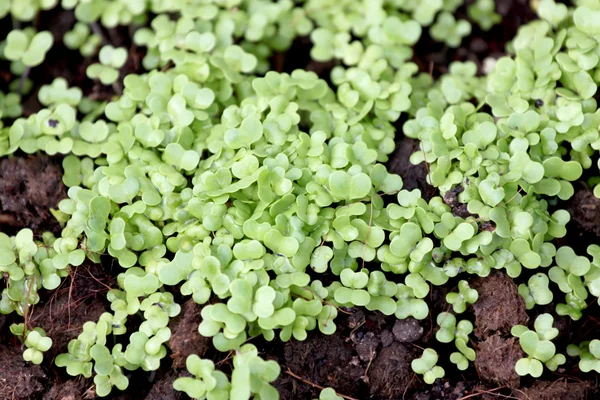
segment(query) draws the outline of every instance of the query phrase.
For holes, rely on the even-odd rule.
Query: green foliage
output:
[[[553,294],[549,287],[549,279],[547,275],[542,273],[538,273],[530,277],[527,284],[524,283],[519,285],[518,289],[519,293],[525,301],[526,307],[528,309],[532,309],[536,304],[541,305],[546,305],[551,303],[553,299]]]
[[[463,38],[471,33],[471,24],[465,20],[461,20],[457,21],[451,12],[443,12],[439,14],[435,23],[431,28],[430,33],[435,40],[446,43],[450,47],[459,47]]]
[[[343,398],[336,393],[334,389],[328,387],[322,390],[321,391],[318,400],[343,400]]]
[[[127,50],[124,48],[115,48],[111,45],[107,45],[102,47],[99,53],[99,57],[100,63],[91,64],[86,71],[87,77],[94,79],[98,79],[105,85],[114,83],[119,77],[119,70],[125,63],[127,59]]]
[[[24,344],[26,348],[23,354],[23,359],[34,364],[41,364],[43,360],[43,353],[49,350],[52,345],[52,339],[46,336],[46,332],[41,328],[37,327],[32,330],[25,328],[24,323],[12,324],[10,328],[11,333],[19,337],[24,338]]]
[[[579,345],[571,344],[567,346],[567,352],[570,357],[580,357],[579,368],[582,372],[589,372],[593,370],[600,373],[600,341],[596,339],[595,340],[583,342]]]
[[[491,29],[494,25],[498,24],[501,20],[501,16],[495,12],[495,8],[496,4],[494,0],[476,0],[475,2],[469,5],[467,9],[469,18],[478,24],[482,30],[487,31]]]
[[[266,361],[259,357],[256,347],[250,344],[246,344],[239,349],[233,359],[234,369],[230,382],[226,375],[219,371],[215,371],[213,362],[209,360],[204,360],[195,355],[189,356],[186,361],[186,367],[193,377],[180,377],[174,383],[174,389],[183,391],[190,397],[194,399],[249,398],[256,393],[264,398],[278,398],[278,394],[274,387],[269,384],[279,377],[280,366],[275,361]]]
[[[554,286],[565,294],[565,301],[556,305],[556,314],[580,319],[590,296],[600,297],[600,247],[592,244],[584,257],[554,240],[565,237],[570,216],[560,205],[574,194],[573,184],[591,167],[600,143],[600,116],[595,98],[598,85],[598,4],[582,1],[571,7],[549,0],[535,4],[540,19],[523,26],[509,47],[511,54],[496,61],[491,73],[480,77],[475,62],[453,62],[437,81],[412,62],[412,49],[426,29],[434,39],[456,48],[471,31],[471,23],[452,14],[464,3],[458,0],[304,1],[231,0],[198,2],[123,0],[62,0],[61,7],[74,10],[76,22],[62,40],[67,48],[98,60],[87,68],[87,77],[114,88],[114,96],[105,101],[92,100],[60,77],[39,88],[40,111],[22,117],[21,99],[29,68],[42,64],[54,41],[49,32],[13,28],[1,48],[21,89],[0,96],[0,156],[42,152],[61,155],[68,195],[53,212],[62,227],[59,238],[47,233],[39,238],[26,228],[12,237],[0,233],[0,268],[7,281],[0,302],[0,312],[23,314],[39,301],[38,289],[56,289],[73,268],[109,255],[122,270],[107,296],[111,308],[95,322],[90,321],[54,362],[73,376],[93,377],[98,397],[128,386],[127,370],[156,371],[167,352],[170,320],[181,312],[173,290],[203,306],[198,331],[220,351],[233,353],[233,371],[230,378],[209,361],[193,355],[186,360],[190,376],[178,378],[173,386],[193,398],[279,398],[272,384],[280,372],[279,365],[261,358],[247,340],[261,335],[267,340],[305,340],[311,331],[334,334],[339,307],[363,307],[400,318],[427,319],[431,285],[440,286],[457,277],[457,290],[445,296],[453,311],[438,314],[436,339],[456,346],[449,359],[461,371],[476,359],[468,344],[473,324],[456,318],[479,299],[477,291],[468,285],[472,274],[484,278],[497,269],[516,279],[524,269],[537,270],[518,287],[528,309],[552,303]],[[527,356],[515,365],[518,375],[540,376],[544,366],[553,371],[566,361],[551,342],[558,334],[550,314],[541,314],[531,330],[521,325],[512,328]],[[403,189],[402,179],[386,168],[401,117],[405,117],[402,133],[419,142],[410,162],[428,164],[427,180],[438,192],[431,196]],[[327,81],[308,71],[275,72],[271,62],[300,36],[310,36],[312,60],[335,64]],[[122,24],[132,28],[134,45],[145,48],[141,72],[122,76],[129,50],[113,47],[103,33]],[[15,21],[32,22],[39,11],[57,6],[57,0],[0,1],[0,17],[10,15]],[[25,340],[25,358],[39,364],[52,341],[38,328],[26,332],[16,324],[13,332]],[[467,5],[469,19],[486,31],[500,21],[492,0],[478,0]],[[429,385],[444,375],[435,350],[427,348],[411,366]],[[581,356],[580,369],[598,371],[597,342],[569,346],[569,354]],[[340,398],[330,387],[321,392],[320,400]],[[140,327],[132,328],[131,315],[141,317]]]
[[[11,61],[17,62],[21,62],[27,66],[32,67],[39,65],[43,62],[47,52],[49,51],[53,44],[54,40],[51,33],[47,31],[37,33],[31,28],[23,30],[14,29],[6,36],[6,44],[4,48],[4,57]]]
[[[433,384],[435,380],[444,376],[445,372],[443,368],[436,365],[438,359],[438,355],[436,351],[432,349],[428,348],[423,351],[422,356],[412,361],[411,366],[414,372],[418,374],[423,375],[423,380],[428,384]]]
[[[549,314],[540,314],[536,319],[534,323],[534,331],[530,330],[526,327],[522,325],[516,325],[511,330],[512,335],[518,337],[521,346],[527,357],[517,361],[515,368],[516,372],[521,376],[530,375],[536,378],[542,375],[544,363],[550,371],[555,371],[558,367],[566,362],[565,356],[556,352],[555,345],[551,342],[559,333],[558,329],[553,327],[553,317]]]
[[[474,289],[470,288],[467,281],[461,280],[458,284],[459,293],[451,292],[446,295],[446,301],[451,304],[452,304],[454,312],[461,313],[465,311],[467,304],[473,304],[477,301],[478,297],[478,292]]]

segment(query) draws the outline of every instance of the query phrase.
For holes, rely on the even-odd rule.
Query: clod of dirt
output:
[[[45,386],[46,376],[39,365],[32,364],[24,361],[22,356],[22,352],[18,347],[6,346],[1,346],[0,349],[0,379],[0,399],[23,400],[27,400],[35,398],[43,392]]]
[[[43,395],[43,400],[79,400],[84,398],[84,392],[86,391],[86,387],[92,384],[85,380],[70,380],[63,383],[56,384],[47,392]]]
[[[419,189],[425,199],[429,199],[435,193],[435,189],[427,183],[426,179],[428,171],[425,161],[415,166],[410,161],[411,154],[419,150],[419,143],[411,138],[405,137],[401,137],[396,143],[396,149],[390,156],[388,163],[388,169],[391,173],[395,173],[401,176],[403,180],[403,188],[407,190]]]
[[[394,337],[393,333],[388,330],[383,330],[380,335],[380,337],[381,343],[383,347],[387,347],[391,345],[394,341]]]
[[[353,312],[348,318],[348,327],[351,329],[357,329],[365,323],[365,312],[359,309],[355,309],[357,310],[353,310]]]
[[[484,340],[488,335],[498,332],[505,334],[509,334],[510,330],[514,325],[521,324],[525,324],[528,320],[524,301],[518,292],[517,286],[511,278],[504,274],[498,272],[483,278],[479,278],[471,282],[471,287],[475,288],[479,294],[478,300],[473,306],[475,317],[475,335]]]
[[[52,359],[58,354],[66,352],[68,342],[80,334],[84,323],[88,321],[97,321],[102,313],[109,309],[105,294],[108,292],[111,279],[101,265],[84,263],[71,272],[70,276],[64,279],[62,284],[51,296],[35,306],[30,321],[32,325],[42,327],[53,340],[53,344],[45,357]]]
[[[287,374],[288,370],[306,380],[324,387],[331,387],[343,394],[359,398],[366,398],[356,394],[365,393],[365,385],[361,378],[364,376],[366,365],[354,362],[353,359],[357,360],[351,346],[346,344],[342,334],[338,331],[332,335],[310,334],[306,340],[286,342],[283,346],[283,355],[278,361],[282,369],[281,375],[274,384],[280,393],[281,400],[307,399],[318,397],[318,390]]]
[[[401,343],[411,343],[416,341],[420,339],[422,335],[424,330],[419,321],[411,317],[401,320],[397,320],[394,325],[393,329],[393,333],[397,341]]]
[[[380,343],[380,341],[373,332],[362,333],[360,331],[355,334],[350,335],[352,340],[355,344],[355,349],[358,354],[360,359],[367,362],[371,361],[375,356],[377,347]]]
[[[60,166],[52,161],[49,157],[44,155],[27,158],[19,157],[3,158],[0,162],[0,227],[4,231],[7,227],[18,228],[28,227],[40,234],[45,230],[50,230],[57,233],[60,228],[58,223],[50,212],[50,208],[56,208],[59,201],[67,197],[65,188],[62,182],[62,171]]]
[[[600,238],[600,199],[596,198],[590,188],[583,183],[575,184],[575,195],[567,202],[566,207],[571,216],[571,220],[568,226],[569,238],[575,242],[579,241],[578,236],[585,240],[586,239],[591,240],[591,243],[596,243],[599,236]]]
[[[506,339],[497,334],[488,337],[485,341],[479,344],[475,362],[475,366],[482,380],[493,382],[511,387],[517,387],[521,379],[515,370],[515,365],[518,360],[524,356],[517,338],[513,337]]]
[[[561,379],[553,382],[545,381],[537,381],[529,388],[523,388],[519,390],[514,390],[513,394],[516,398],[525,400],[554,400],[558,399],[563,400],[584,400],[588,398],[587,394],[590,387],[588,384],[580,382],[569,382],[565,379]]]
[[[402,345],[398,343],[394,343],[390,346],[383,349],[373,362],[369,371],[370,394],[387,398],[402,398],[408,389],[418,382],[410,365],[414,355]]]
[[[454,215],[462,218],[466,218],[473,215],[469,212],[467,208],[467,204],[459,202],[458,197],[459,194],[464,191],[463,185],[458,185],[452,189],[445,192],[442,198],[445,203],[450,206],[451,210]]]
[[[170,327],[172,334],[169,342],[169,346],[172,351],[171,357],[173,360],[173,367],[177,369],[183,368],[188,355],[195,354],[202,357],[211,346],[210,339],[202,336],[198,333],[198,326],[201,321],[200,313],[202,306],[198,305],[192,298],[184,303],[179,316],[171,321]]]
[[[166,376],[166,377],[155,383],[150,391],[145,398],[145,400],[178,400],[183,398],[182,392],[176,391],[173,387],[173,383],[176,377],[170,376]]]

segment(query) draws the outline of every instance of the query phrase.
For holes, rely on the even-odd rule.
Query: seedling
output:
[[[478,297],[478,292],[474,289],[470,288],[467,281],[461,280],[458,284],[459,293],[451,292],[446,295],[446,301],[451,304],[452,304],[454,312],[461,313],[465,311],[467,304],[473,304],[477,301]]]
[[[429,348],[424,350],[420,358],[418,358],[412,361],[411,366],[414,372],[418,374],[423,375],[423,379],[425,383],[430,384],[434,383],[436,379],[443,377],[445,373],[444,369],[436,364],[438,360],[438,355],[436,351]]]
[[[536,319],[534,323],[535,331],[530,330],[526,327],[522,325],[516,325],[510,330],[513,336],[519,337],[519,341],[523,350],[529,357],[518,360],[515,369],[520,376],[530,375],[536,378],[542,375],[544,363],[550,371],[555,371],[560,365],[565,363],[566,359],[561,353],[554,354],[556,350],[554,345],[551,341],[559,334],[558,329],[552,327],[553,321],[553,317],[549,314],[540,314]]]

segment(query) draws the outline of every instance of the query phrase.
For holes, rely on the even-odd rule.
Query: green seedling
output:
[[[119,74],[119,70],[125,63],[127,59],[127,52],[125,48],[115,48],[111,45],[107,45],[102,47],[99,53],[99,59],[100,63],[96,63],[89,66],[86,71],[87,76],[92,79],[98,79],[105,85],[114,83],[118,78]]]
[[[430,384],[434,383],[436,379],[443,377],[445,373],[444,369],[436,364],[438,360],[438,355],[436,351],[429,348],[424,350],[421,357],[416,359],[411,362],[411,366],[414,372],[418,374],[423,375],[423,379],[426,383]]]
[[[454,312],[461,313],[465,311],[467,304],[473,304],[477,301],[478,297],[478,292],[474,289],[470,288],[467,281],[461,280],[458,284],[459,293],[451,292],[446,295],[446,301],[450,304],[452,304]]]
[[[515,367],[516,372],[521,376],[530,375],[536,378],[542,375],[544,364],[550,371],[555,371],[560,365],[565,363],[566,360],[563,354],[556,353],[555,345],[550,341],[559,334],[558,329],[552,327],[553,321],[553,317],[549,314],[540,314],[536,319],[534,323],[535,331],[530,330],[526,327],[522,325],[516,325],[511,330],[512,335],[518,337],[522,348],[528,357],[520,359],[517,363]]]

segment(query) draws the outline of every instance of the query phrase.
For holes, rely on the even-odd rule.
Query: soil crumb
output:
[[[193,299],[189,299],[182,307],[181,313],[178,317],[171,321],[170,327],[172,334],[169,342],[169,346],[172,351],[171,357],[173,360],[173,368],[178,369],[184,368],[186,359],[189,355],[194,354],[203,357],[207,351],[212,347],[211,339],[201,336],[198,332],[198,326],[201,321],[200,313],[202,306],[198,305]]]
[[[514,367],[517,361],[524,356],[517,338],[513,337],[508,339],[503,338],[499,335],[493,335],[488,337],[485,341],[479,344],[475,362],[475,366],[482,380],[493,382],[511,387],[519,386],[520,378],[516,372]]]
[[[397,320],[394,324],[393,330],[393,334],[397,341],[401,343],[411,343],[416,341],[420,339],[422,335],[424,330],[419,321],[411,317],[401,320]]]
[[[465,190],[462,185],[458,185],[452,189],[445,192],[442,198],[445,203],[450,206],[454,215],[462,218],[466,218],[474,215],[469,212],[467,208],[467,204],[459,202],[458,195]]]
[[[22,351],[19,347],[5,346],[0,346],[0,358],[2,361],[0,364],[0,399],[23,400],[34,399],[43,392],[45,386],[46,376],[39,365],[32,364],[24,361],[22,355]]]
[[[569,382],[565,379],[561,379],[553,382],[547,381],[537,381],[529,388],[523,388],[519,390],[514,390],[513,395],[519,399],[528,400],[554,400],[558,399],[563,400],[584,400],[593,397],[588,397],[588,390],[590,387],[588,384],[580,382]]]
[[[504,274],[498,272],[483,278],[479,278],[471,282],[471,287],[475,288],[479,294],[479,299],[473,306],[475,317],[475,335],[480,338],[484,339],[491,334],[497,332],[508,335],[513,325],[521,324],[525,324],[528,320],[524,301],[518,292],[517,286],[511,278]]]
[[[419,145],[418,141],[402,136],[396,143],[395,151],[391,154],[388,163],[388,169],[390,173],[395,173],[401,176],[403,180],[403,189],[409,190],[418,189],[420,190],[424,198],[428,200],[435,193],[435,189],[427,183],[426,178],[428,173],[425,161],[417,165],[413,165],[410,161],[411,154],[419,150]]]
[[[384,348],[373,362],[369,372],[370,394],[387,398],[402,398],[407,391],[414,383],[418,382],[414,373],[411,368],[411,361],[414,357],[412,353],[399,343],[394,343],[388,347]]]
[[[21,157],[4,158],[0,160],[0,226],[3,230],[27,227],[40,234],[45,230],[49,230],[58,233],[60,226],[51,213],[49,208],[56,208],[59,201],[67,197],[65,188],[62,182],[62,170],[59,164],[55,163],[46,155],[27,158]]]

